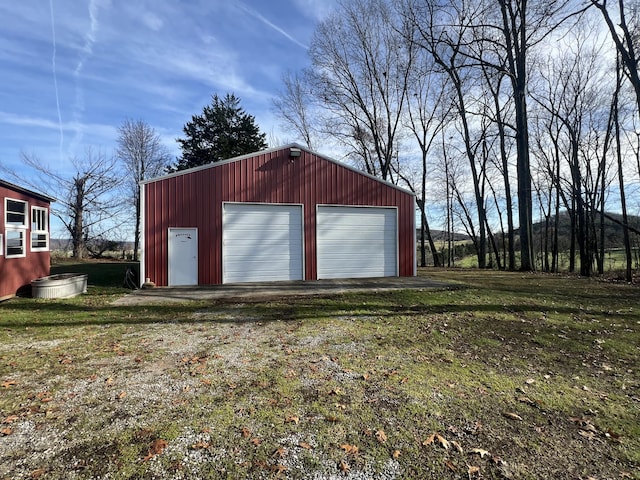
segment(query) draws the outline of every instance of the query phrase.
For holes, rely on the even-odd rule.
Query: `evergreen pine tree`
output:
[[[212,97],[212,103],[204,107],[201,115],[193,115],[191,121],[187,122],[183,128],[185,138],[177,138],[183,154],[177,160],[176,164],[167,170],[173,172],[195,167],[227,159],[261,150],[267,147],[266,135],[260,131],[255,121],[255,117],[245,112],[240,105],[240,99],[233,94],[227,94],[222,100],[217,94]]]

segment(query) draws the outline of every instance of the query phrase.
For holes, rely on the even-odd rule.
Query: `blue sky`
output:
[[[179,152],[174,138],[182,135],[182,125],[209,103],[212,94],[236,93],[248,113],[254,115],[263,132],[284,142],[296,140],[281,130],[271,106],[272,97],[282,88],[281,77],[286,70],[296,71],[308,65],[307,50],[315,25],[329,13],[335,1],[313,0],[226,1],[222,0],[28,0],[0,2],[0,15],[4,23],[0,31],[0,162],[15,172],[26,175],[20,161],[20,152],[35,155],[49,165],[64,172],[71,157],[81,157],[87,145],[111,155],[117,141],[117,129],[124,119],[142,120],[154,127],[174,156]]]

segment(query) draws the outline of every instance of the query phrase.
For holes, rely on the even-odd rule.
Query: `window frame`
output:
[[[32,252],[40,252],[49,251],[49,211],[47,207],[33,206],[31,208],[31,222],[30,247]],[[34,242],[40,242],[43,240],[36,238],[38,237],[44,235],[45,246],[34,246]],[[36,220],[42,220],[43,225],[37,225],[38,221],[34,221],[34,215],[37,211],[40,217]],[[34,239],[34,234],[37,237]]]
[[[28,201],[6,197],[5,196],[4,203],[4,214],[5,226],[6,228],[27,229],[29,224],[29,205]],[[9,214],[18,214],[18,212],[9,209],[9,202],[15,202],[24,204],[23,218],[23,222],[21,224],[9,221]]]
[[[26,257],[26,248],[27,250],[26,241],[26,229],[10,227],[6,227],[5,232],[5,258],[9,259],[14,258],[22,258]],[[9,232],[14,232],[19,234],[21,238],[21,243],[22,249],[21,253],[15,254],[10,254],[9,251]]]
[[[3,233],[0,233],[0,256],[4,256],[4,242],[3,244],[4,237]]]

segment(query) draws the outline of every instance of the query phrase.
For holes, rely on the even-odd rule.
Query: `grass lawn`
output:
[[[23,479],[177,479],[182,478],[403,479],[640,479],[640,319],[638,286],[561,276],[470,270],[426,270],[419,273],[457,284],[455,289],[340,295],[323,298],[289,298],[260,303],[192,303],[129,307],[109,304],[122,294],[123,264],[68,268],[91,268],[89,294],[72,299],[51,301],[17,298],[0,304],[0,478]]]

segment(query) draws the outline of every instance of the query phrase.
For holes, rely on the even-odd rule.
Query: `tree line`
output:
[[[464,229],[473,242],[479,268],[494,262],[498,268],[557,271],[559,267],[558,224],[562,212],[568,212],[571,221],[570,270],[586,275],[603,272],[606,244],[604,223],[610,211],[620,211],[625,234],[626,276],[631,280],[631,254],[627,196],[638,183],[640,172],[640,134],[637,126],[640,109],[640,82],[637,69],[640,32],[640,5],[639,1],[575,0],[353,0],[340,2],[334,13],[316,27],[309,51],[310,68],[284,75],[282,92],[273,104],[285,123],[311,148],[330,138],[348,152],[350,159],[371,174],[411,189],[417,196],[422,221],[421,262],[425,266],[426,249],[430,249],[435,266],[444,263],[430,235],[429,221],[438,208],[446,214],[446,230]],[[535,240],[533,233],[534,214],[546,226]]]

